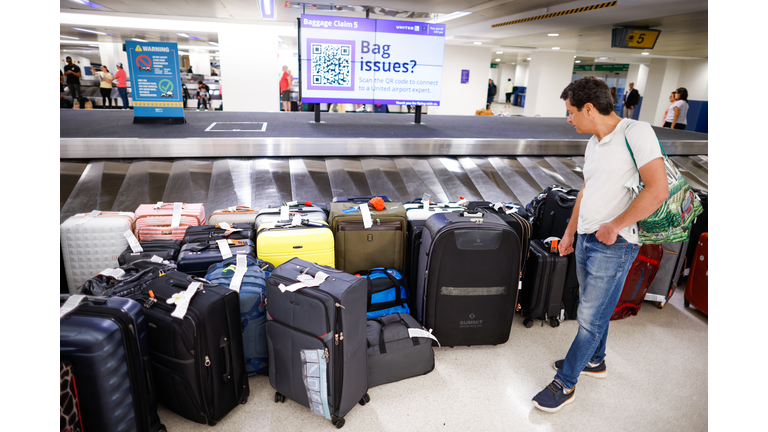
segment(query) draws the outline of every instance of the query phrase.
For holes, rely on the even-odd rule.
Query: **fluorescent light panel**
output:
[[[260,8],[263,20],[275,20],[275,9],[274,5],[276,0],[259,0]]]
[[[130,40],[141,42],[146,42],[144,43],[148,42],[148,41],[141,39],[135,38],[133,38]]]
[[[439,23],[458,18],[471,14],[472,12],[459,11],[449,14],[430,20],[426,21],[426,23]]]
[[[177,33],[177,35],[189,38],[196,40],[201,40],[203,39],[199,38],[189,35],[185,33]]]
[[[91,33],[96,34],[102,35],[115,36],[115,35],[102,32],[101,32],[90,30],[79,28],[72,28],[75,30]]]
[[[64,38],[78,40],[83,40],[80,38],[72,37],[68,36],[60,35],[60,38]]]
[[[83,0],[70,0],[70,1],[88,6],[93,8],[102,9],[106,9],[105,7],[98,4]]]

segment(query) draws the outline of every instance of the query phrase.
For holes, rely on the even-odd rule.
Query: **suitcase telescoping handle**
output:
[[[335,197],[333,202],[366,202],[376,197],[382,198],[383,202],[391,202],[388,196],[380,195],[361,195],[359,196],[355,196]]]
[[[231,346],[229,338],[223,335],[222,334],[220,341],[220,348],[223,352],[224,356],[224,363],[226,368],[224,373],[222,377],[225,382],[230,382],[232,373],[231,370],[231,356],[230,354]]]

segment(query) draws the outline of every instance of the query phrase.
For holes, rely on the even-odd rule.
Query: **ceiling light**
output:
[[[574,58],[577,58],[577,56],[574,56]]]
[[[503,51],[497,51],[496,54],[503,54]]]
[[[149,41],[147,41],[142,39],[136,38],[132,38],[133,41],[143,42],[145,43]]]
[[[559,33],[549,33],[548,36],[559,36]]]
[[[60,34],[60,38],[64,38],[78,40],[82,40],[82,39],[74,37],[67,36],[61,35]]]
[[[280,43],[284,43],[284,40],[282,38],[278,37],[278,42]]]
[[[575,63],[581,63],[581,60],[576,60]]]
[[[608,59],[608,57],[600,57],[597,59],[603,60]]]
[[[90,30],[79,28],[72,28],[75,30],[92,33],[102,35],[114,36],[116,35],[101,32]]]
[[[510,63],[514,65],[516,63],[512,62],[514,63]]]
[[[525,59],[528,60],[530,61],[531,59],[531,57],[528,57],[528,58]]]
[[[476,41],[474,42],[473,43],[473,44],[478,45],[482,45],[482,42]]]
[[[203,40],[201,39],[184,33],[177,33],[177,35],[189,38],[196,40]]]
[[[502,59],[498,58],[494,60],[497,62],[502,61],[500,60]]]
[[[438,17],[431,20],[426,21],[426,23],[438,23],[458,18],[471,14],[472,12],[459,11],[449,14],[441,16],[443,17],[438,16]]]
[[[561,48],[559,47],[552,47],[553,50],[558,50]]]
[[[209,41],[208,43],[212,45],[218,46],[220,45],[216,42]]]
[[[651,53],[647,52],[642,52],[641,55],[648,55]]]
[[[275,20],[275,0],[259,0],[259,2],[262,18],[264,20]]]
[[[97,44],[89,44],[89,46],[94,47],[99,47],[99,45]]]
[[[105,7],[88,1],[80,0],[70,0],[70,1],[88,6],[94,8],[98,8],[105,9]]]

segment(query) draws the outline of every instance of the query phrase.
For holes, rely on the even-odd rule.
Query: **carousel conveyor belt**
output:
[[[529,203],[538,192],[553,184],[579,189],[583,186],[583,156],[588,136],[576,133],[563,119],[514,117],[422,116],[425,125],[413,125],[411,115],[345,114],[323,113],[324,124],[311,124],[311,113],[187,113],[187,125],[132,125],[132,113],[89,110],[62,110],[60,155],[60,220],[92,210],[133,211],[141,204],[159,202],[204,202],[207,213],[234,205],[262,208],[292,200],[330,203],[335,195],[386,195],[396,201],[407,201],[427,193],[435,203],[460,199]],[[708,139],[706,134],[654,128],[667,153],[685,178],[695,189],[708,190]],[[204,132],[212,124],[239,121],[248,116],[275,126],[268,135],[250,131],[234,137],[212,137]],[[111,135],[94,132],[88,125],[104,130],[104,119],[112,119],[112,127],[122,131]],[[423,128],[432,125],[428,135]]]

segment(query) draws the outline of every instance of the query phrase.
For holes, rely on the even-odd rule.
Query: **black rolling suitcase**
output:
[[[269,358],[269,378],[271,386],[276,390],[275,402],[283,402],[288,398],[331,420],[338,429],[344,425],[344,416],[359,402],[362,406],[370,400],[367,394],[368,385],[366,334],[367,285],[366,280],[332,268],[294,258],[277,267],[267,279],[267,335]]]
[[[518,291],[520,252],[520,239],[512,228],[497,215],[482,212],[474,213],[463,212],[435,214],[428,219],[422,234],[422,242],[419,254],[418,278],[412,285],[416,285],[416,317],[426,328],[433,329],[434,334],[443,346],[496,344],[505,343],[509,337]]]
[[[573,189],[568,190],[558,185],[552,185],[544,190],[527,205],[526,208],[532,228],[531,239],[539,239],[543,240],[550,237],[555,237],[562,238],[571,216],[579,190]]]
[[[153,241],[143,241],[138,244],[142,247],[142,252],[135,252],[129,247],[118,256],[118,262],[121,267],[139,260],[151,259],[155,255],[163,260],[172,261],[176,261],[181,247],[181,240],[155,240]]]
[[[179,271],[195,276],[204,277],[209,267],[230,257],[238,254],[243,253],[256,258],[255,245],[253,241],[248,239],[240,240],[229,240],[206,241],[195,243],[188,243],[183,245],[179,254],[177,264]],[[221,249],[219,242],[226,243],[225,247],[229,249],[230,256],[225,256],[225,251]]]
[[[228,288],[205,282],[201,279],[176,271],[170,271],[146,284],[141,294],[131,297],[143,305],[148,328],[150,353],[158,402],[172,411],[190,420],[204,424],[214,425],[235,407],[246,402],[250,391],[245,368],[238,293]],[[182,292],[184,297],[193,294],[183,319],[177,308]]]
[[[71,365],[71,373],[76,376],[76,386],[83,431],[131,432],[136,431],[166,431],[157,414],[157,403],[155,399],[157,388],[150,371],[147,326],[141,305],[129,299],[62,295],[60,300],[64,311],[73,303],[65,303],[71,298],[70,302],[80,301],[75,308],[60,319],[60,360]]]
[[[229,225],[230,229],[224,228],[217,224],[213,225],[191,226],[187,228],[183,240],[183,244],[203,242],[224,239],[243,240],[247,239],[254,240],[254,234],[253,225],[249,223],[234,223]]]
[[[678,282],[684,271],[687,259],[685,255],[688,249],[689,239],[684,242],[662,244],[663,254],[658,271],[645,296],[645,301],[650,301],[656,303],[657,307],[663,308],[672,297],[678,286]]]
[[[534,319],[542,319],[542,326],[544,321],[549,320],[552,327],[557,327],[564,318],[563,296],[568,267],[568,258],[556,252],[550,252],[550,248],[540,240],[530,240],[530,256],[528,262],[528,272],[523,280],[519,299],[521,313],[525,318],[524,325],[529,328],[533,326]]]

